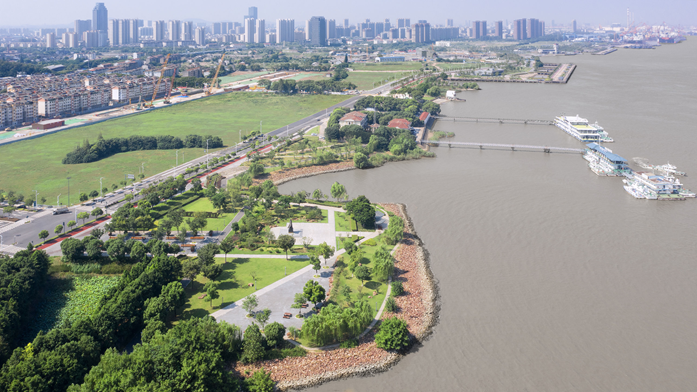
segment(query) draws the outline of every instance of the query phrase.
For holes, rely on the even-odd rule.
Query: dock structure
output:
[[[555,125],[553,120],[525,119],[517,119],[495,118],[462,117],[454,117],[438,116],[434,116],[435,119],[445,121],[461,122],[490,123],[496,123],[503,124],[507,123],[512,124],[539,125]]]
[[[582,154],[586,151],[584,149],[561,147],[527,145],[507,144],[484,143],[468,142],[436,141],[424,141],[425,144],[438,146],[447,145],[449,148],[454,147],[472,148],[487,149],[504,149],[514,151],[518,150],[521,151],[537,151],[547,153],[557,152],[564,153],[578,153]]]

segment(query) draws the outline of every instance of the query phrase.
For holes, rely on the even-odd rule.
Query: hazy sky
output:
[[[352,24],[367,18],[376,21],[388,18],[393,22],[398,18],[425,19],[434,24],[444,24],[447,18],[452,18],[457,26],[469,20],[510,20],[522,18],[537,18],[545,21],[548,27],[553,19],[557,24],[568,23],[575,18],[579,24],[587,23],[608,25],[612,22],[626,24],[626,8],[630,8],[637,23],[681,25],[686,27],[697,24],[697,0],[535,0],[531,1],[509,0],[481,0],[477,1],[443,0],[434,2],[417,0],[385,1],[363,0],[340,1],[334,0],[302,0],[298,1],[262,0],[247,2],[224,0],[191,1],[187,0],[153,1],[149,0],[108,0],[104,2],[109,12],[109,18],[136,18],[148,20],[189,19],[209,21],[241,21],[249,6],[258,6],[260,18],[273,21],[278,18],[291,18],[297,21],[304,21],[314,15],[340,20],[348,18]],[[91,19],[94,0],[34,0],[29,3],[16,0],[0,0],[0,26],[39,25],[54,26],[72,24],[75,19]]]

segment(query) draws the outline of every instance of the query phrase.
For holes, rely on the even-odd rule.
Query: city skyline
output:
[[[453,19],[455,26],[464,26],[473,20],[507,20],[511,22],[516,19],[535,17],[550,24],[553,19],[557,24],[569,24],[575,19],[580,24],[598,24],[625,23],[627,6],[631,10],[637,23],[660,24],[664,22],[673,25],[684,24],[689,25],[697,23],[697,0],[676,0],[668,7],[657,7],[656,2],[642,1],[627,2],[591,0],[583,3],[573,2],[560,7],[550,0],[538,1],[534,7],[509,1],[499,0],[479,5],[465,5],[459,2],[449,1],[437,8],[425,9],[417,1],[408,1],[401,4],[398,10],[386,4],[380,4],[359,0],[349,5],[330,5],[314,0],[307,1],[301,9],[290,4],[273,1],[257,1],[234,6],[223,2],[211,3],[217,10],[215,18],[210,16],[209,8],[198,10],[184,9],[184,2],[176,1],[167,8],[130,0],[116,2],[104,2],[109,14],[109,19],[143,19],[150,20],[173,19],[211,23],[221,21],[243,21],[250,7],[258,7],[258,18],[273,21],[280,19],[308,20],[315,15],[338,20],[348,19],[354,24],[367,18],[378,20],[384,19],[409,18],[413,20],[427,20],[432,24],[446,25],[448,19]],[[30,14],[20,3],[11,2],[3,6],[4,11],[0,16],[0,26],[57,26],[70,25],[77,19],[91,19],[93,9],[97,2],[90,0],[73,0],[70,7],[44,0],[40,0]]]

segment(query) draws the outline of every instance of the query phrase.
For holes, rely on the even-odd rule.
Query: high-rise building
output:
[[[522,40],[526,39],[527,35],[526,30],[526,20],[524,19],[517,19],[519,20],[514,20],[513,25],[513,39],[518,40]]]
[[[575,33],[577,32],[577,24],[576,20],[573,20],[572,23],[572,32]]]
[[[245,21],[245,38],[244,42],[250,43],[254,43],[256,24],[256,19],[252,18],[246,18]]]
[[[49,32],[51,33],[47,33],[45,39],[46,48],[55,48],[56,46],[56,37],[54,32]]]
[[[94,30],[83,32],[83,34],[82,39],[84,43],[86,48],[98,47],[99,45],[99,32],[95,30]]]
[[[179,40],[181,36],[181,21],[177,20],[172,20],[168,21],[168,35],[167,40],[172,41],[179,41]]]
[[[103,3],[97,3],[93,10],[92,27],[93,30],[108,32],[108,12],[106,8]]]
[[[205,43],[205,28],[203,27],[197,27],[195,30],[195,41],[197,45],[204,45]]]
[[[83,32],[91,30],[92,21],[90,20],[75,20],[75,24],[74,31],[77,35],[79,40],[81,40],[83,36]]]
[[[384,31],[390,31],[391,27],[392,27],[389,19],[384,19]]]
[[[186,22],[182,22],[181,29],[181,40],[184,41],[190,41],[194,40],[194,29],[193,22],[191,21],[184,21]]]
[[[495,29],[494,36],[499,37],[497,38],[502,38],[503,34],[503,21],[496,21],[495,24]]]
[[[154,27],[148,26],[143,26],[138,28],[138,38],[139,40],[144,39],[153,39],[154,33]]]
[[[398,19],[398,28],[407,28],[411,27],[410,20],[409,18],[401,18],[403,19]]]
[[[255,29],[255,37],[254,42],[257,43],[265,43],[266,41],[266,37],[265,20],[263,19],[258,19],[256,20]]]
[[[431,42],[430,30],[431,30],[429,23],[418,23],[413,25],[411,29],[412,31],[412,41],[416,43],[426,43]]]
[[[141,42],[140,41],[139,27],[143,25],[142,20],[135,19],[131,19],[130,23],[128,28],[129,42],[133,44]]]
[[[166,29],[166,25],[164,20],[154,21],[153,34],[153,40],[158,41],[164,41],[166,36],[165,33]]]
[[[349,19],[344,19],[344,28],[347,29],[349,28]]]
[[[120,45],[120,35],[119,31],[120,25],[118,19],[112,19],[108,21],[108,38],[110,46],[115,46]]]
[[[295,38],[294,33],[295,32],[294,21],[293,19],[278,19],[276,22],[276,43],[290,42],[294,42]]]
[[[76,48],[77,46],[77,34],[75,33],[63,33],[62,36],[63,47],[66,48]]]
[[[446,27],[452,27],[454,26],[453,21],[453,19],[447,19],[446,22]]]
[[[252,18],[257,19],[258,17],[258,8],[254,6],[248,8],[248,13],[247,18]]]
[[[327,22],[327,38],[337,38],[336,35],[336,21],[333,19],[329,19]]]
[[[327,23],[325,18],[321,17],[313,16],[309,22],[311,34],[310,37],[311,44],[315,46],[327,46]]]
[[[481,38],[481,21],[473,21],[472,24],[470,37],[476,39]]]
[[[219,22],[213,24],[213,34],[216,35],[223,34],[222,31],[222,27],[223,23]]]

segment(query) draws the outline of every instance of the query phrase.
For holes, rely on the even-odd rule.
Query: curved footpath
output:
[[[278,390],[299,389],[317,385],[329,381],[359,375],[367,375],[387,370],[406,354],[378,349],[374,341],[374,328],[359,339],[359,346],[348,349],[326,349],[320,352],[310,351],[306,357],[294,357],[277,360],[265,361],[250,365],[236,364],[231,370],[240,375],[249,374],[261,368],[271,372],[271,378],[277,382]],[[405,235],[394,254],[396,262],[393,280],[403,282],[405,294],[395,298],[400,310],[396,313],[385,312],[384,317],[396,316],[406,321],[414,343],[420,343],[428,337],[437,321],[439,308],[437,287],[429,266],[428,255],[415,231],[404,205],[398,204],[380,204],[385,209],[405,219]],[[285,178],[292,177],[291,173],[286,173]],[[308,172],[301,176],[306,177]]]

